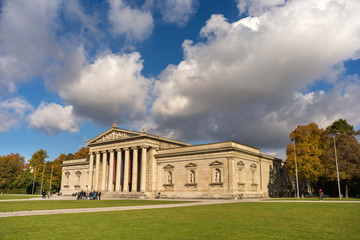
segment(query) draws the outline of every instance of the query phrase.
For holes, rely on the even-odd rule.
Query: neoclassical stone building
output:
[[[87,142],[90,149],[90,159],[83,159],[67,160],[63,162],[61,190],[63,194],[71,194],[78,191],[101,191],[103,195],[117,197],[131,197],[152,198],[159,193],[162,198],[228,198],[251,197],[268,197],[268,187],[270,179],[270,173],[274,166],[278,166],[281,160],[261,154],[259,149],[232,141],[198,145],[194,145],[148,134],[145,130],[138,132],[119,129],[115,121],[112,128]]]

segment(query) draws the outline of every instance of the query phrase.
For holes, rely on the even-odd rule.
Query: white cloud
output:
[[[109,19],[113,26],[112,32],[118,35],[125,35],[128,40],[142,41],[148,38],[152,32],[154,25],[154,21],[152,15],[149,11],[144,11],[140,9],[133,8],[127,4],[122,0],[109,0],[110,6],[109,15]]]
[[[61,85],[59,91],[60,95],[74,106],[75,112],[85,117],[95,119],[96,121],[109,124],[114,120],[120,119],[120,122],[124,122],[128,123],[145,117],[148,92],[151,82],[150,80],[145,78],[140,74],[143,67],[139,52],[132,53],[119,55],[111,54],[105,54],[97,58],[93,63],[85,64],[76,75],[74,73],[72,81]]]
[[[55,31],[57,27],[55,21],[58,14],[58,8],[61,1],[53,0],[46,1],[42,0],[36,0],[32,1],[5,1],[2,6],[0,20],[0,90],[6,90],[11,92],[15,91],[16,86],[16,82],[27,81],[33,77],[42,74],[49,65],[53,59],[57,59],[60,54],[58,48],[55,43]]]
[[[32,107],[25,99],[17,97],[5,100],[1,102],[0,103],[0,132],[6,132],[12,128],[16,127],[20,127],[21,122],[25,120],[24,119],[27,113],[32,110]]]
[[[246,13],[250,15],[251,16],[257,16],[262,14],[272,8],[276,6],[282,5],[284,4],[286,0],[241,0],[237,0],[237,6],[239,10],[240,15]]]
[[[54,103],[48,103],[42,102],[39,106],[33,113],[29,115],[29,127],[37,129],[45,132],[48,134],[56,134],[61,131],[68,131],[72,133],[78,132],[79,128],[80,119],[74,115],[73,108],[71,105],[66,106],[62,106],[58,104]]]
[[[177,65],[170,65],[159,75],[160,80],[155,84],[155,99],[151,111],[153,118],[153,130],[163,134],[170,133],[184,139],[210,139],[225,140],[234,139],[248,144],[270,149],[283,147],[288,140],[288,134],[299,124],[307,124],[312,121],[328,124],[342,116],[352,119],[356,125],[360,124],[358,112],[348,109],[357,109],[357,97],[352,90],[359,86],[359,82],[342,79],[343,85],[334,81],[339,77],[338,64],[357,56],[360,49],[360,6],[356,0],[339,1],[325,0],[315,2],[310,0],[293,1],[277,6],[280,2],[267,2],[273,7],[267,8],[257,16],[243,19],[230,24],[222,15],[213,15],[200,32],[205,41],[196,43],[186,40],[183,45],[185,59]],[[316,91],[312,93],[301,92],[318,79],[327,79],[329,84],[334,84],[334,89],[327,91]],[[334,104],[329,97],[338,99]]]
[[[163,16],[163,21],[175,24],[179,26],[184,26],[196,12],[198,8],[199,4],[198,0],[158,0],[157,3],[158,7],[160,11]]]

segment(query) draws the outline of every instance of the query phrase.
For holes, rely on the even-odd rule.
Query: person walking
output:
[[[323,194],[322,189],[320,189],[319,192],[319,201],[323,201],[324,193]]]

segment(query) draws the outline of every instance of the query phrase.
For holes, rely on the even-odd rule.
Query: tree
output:
[[[0,156],[0,187],[1,191],[8,192],[18,192],[17,189],[20,176],[24,168],[24,157],[20,156],[17,152],[16,154],[12,153],[12,154],[4,156]]]
[[[308,125],[299,125],[295,130],[290,133],[290,138],[293,143],[288,144],[286,152],[287,160],[286,168],[289,175],[295,176],[295,165],[294,146],[294,142],[296,145],[296,156],[297,162],[298,176],[301,181],[305,179],[313,183],[315,183],[323,173],[324,169],[320,157],[323,153],[322,140],[322,135],[324,131],[318,127],[318,125],[312,122]]]
[[[65,154],[60,154],[58,158],[55,159],[52,163],[53,169],[52,186],[52,191],[60,191],[61,184],[62,170],[62,165],[64,160],[66,160],[67,155]]]
[[[48,171],[48,169],[46,169],[46,158],[48,158],[46,150],[40,149],[32,155],[32,157],[29,161],[33,168],[36,172],[36,181],[38,184],[36,185],[41,185],[42,177],[43,177],[43,173],[44,171],[44,176],[46,180],[45,174],[45,170]]]
[[[83,147],[77,152],[76,152],[73,158],[76,159],[89,158],[90,154],[89,156],[89,147]]]
[[[355,179],[360,177],[360,145],[356,138],[359,133],[354,130],[353,126],[348,124],[345,120],[339,119],[326,129],[324,136],[325,150],[321,158],[322,161],[326,170],[324,173],[324,178],[333,181],[337,178],[336,170],[335,155],[334,144],[333,140],[330,135],[331,134],[335,137],[337,154],[338,161],[339,177],[341,181],[345,184],[345,197],[347,198],[349,194],[349,184]]]

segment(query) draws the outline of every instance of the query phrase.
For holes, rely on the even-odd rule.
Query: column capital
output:
[[[109,150],[103,150],[100,152],[105,153],[109,152],[107,151]]]
[[[100,151],[96,151],[96,154],[100,154],[102,152]]]
[[[110,149],[112,150],[109,150],[107,151],[111,153],[114,152],[114,149]]]
[[[138,148],[139,147],[135,146],[131,148],[134,150],[137,150]]]
[[[143,145],[139,147],[142,149],[146,148],[145,149],[150,148],[151,147]]]
[[[123,150],[127,151],[127,150],[131,149],[128,147],[124,147]]]

